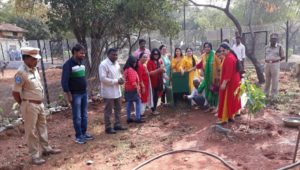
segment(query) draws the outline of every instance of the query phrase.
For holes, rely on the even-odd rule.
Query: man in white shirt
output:
[[[108,134],[115,134],[117,130],[125,130],[128,128],[123,128],[120,123],[121,103],[121,87],[124,83],[120,70],[120,66],[118,62],[117,61],[118,58],[117,53],[117,49],[113,48],[110,48],[107,53],[107,58],[101,62],[100,66],[99,67],[99,76],[101,85],[101,89],[100,93],[103,98],[104,98],[105,104],[104,114],[105,126],[105,132]],[[111,118],[112,110],[114,108],[115,119],[114,128],[111,127],[110,116]]]
[[[236,36],[236,43],[233,45],[232,50],[234,51],[238,58],[242,63],[242,64],[244,68],[244,61],[246,58],[246,54],[245,47],[241,42],[241,38],[240,36]]]

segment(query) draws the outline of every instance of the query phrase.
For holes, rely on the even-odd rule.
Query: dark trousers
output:
[[[105,104],[104,115],[105,125],[105,129],[111,128],[111,123],[110,119],[112,114],[112,110],[114,109],[114,114],[115,118],[114,127],[121,126],[120,122],[121,106],[121,98],[116,98],[118,99],[104,99]]]
[[[154,87],[152,91],[153,95],[153,102],[154,106],[151,108],[152,112],[156,111],[158,100],[159,96],[158,98],[158,90],[155,88]]]
[[[162,94],[161,101],[161,102],[165,104],[166,102],[166,89],[164,89]]]

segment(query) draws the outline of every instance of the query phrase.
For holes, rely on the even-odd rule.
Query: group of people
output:
[[[172,84],[172,74],[176,73],[183,75],[188,74],[188,93],[174,93],[173,98],[175,103],[179,100],[190,100],[195,104],[200,106],[208,112],[215,112],[220,120],[220,124],[234,121],[234,117],[238,115],[241,105],[239,90],[241,79],[244,72],[245,47],[241,42],[241,37],[237,35],[233,47],[227,42],[222,42],[216,51],[213,50],[211,43],[207,42],[202,45],[200,58],[193,54],[193,48],[186,48],[184,55],[180,48],[176,48],[172,58],[168,53],[165,45],[150,50],[145,47],[146,41],[142,39],[139,42],[139,48],[127,60],[122,69],[118,61],[118,50],[114,48],[107,49],[107,58],[100,63],[99,67],[100,89],[101,96],[104,100],[105,106],[104,112],[105,130],[106,134],[114,134],[118,131],[128,130],[121,125],[120,117],[122,96],[124,96],[126,103],[127,123],[144,123],[143,116],[147,108],[151,109],[151,113],[155,115],[160,114],[157,110],[158,101],[160,97],[162,105],[168,103],[167,97],[168,89]],[[49,144],[43,100],[44,96],[44,89],[36,66],[38,61],[41,57],[38,48],[26,47],[21,49],[24,64],[19,68],[15,76],[15,80],[12,94],[14,98],[20,105],[22,114],[25,121],[25,135],[30,154],[32,158],[32,162],[39,165],[46,162],[41,155],[48,154],[58,154],[62,150],[53,148]],[[61,84],[66,97],[72,108],[73,124],[75,131],[75,142],[79,144],[83,144],[95,138],[87,133],[88,119],[88,100],[86,70],[83,62],[86,52],[84,46],[77,44],[72,49],[72,57],[64,63],[62,71]],[[267,81],[265,89],[266,95],[269,95],[270,84],[272,81],[272,96],[278,94],[278,89],[279,61],[283,60],[283,50],[278,43],[278,34],[271,34],[270,40],[271,44],[266,49],[266,79]],[[135,119],[132,118],[131,111],[133,105],[135,109]],[[111,118],[114,109],[114,123],[112,127]]]
[[[217,112],[222,124],[229,121],[232,122],[234,117],[238,112],[241,107],[239,95],[234,92],[240,85],[242,70],[239,70],[238,65],[241,64],[245,55],[245,48],[240,42],[241,37],[237,35],[235,47],[237,52],[233,51],[228,43],[222,43],[216,52],[212,49],[212,44],[208,42],[204,43],[203,48],[201,48],[201,55],[200,59],[193,53],[193,48],[187,48],[184,55],[180,48],[176,48],[173,57],[167,54],[167,46],[161,45],[158,49],[154,47],[151,51],[145,48],[146,41],[142,39],[139,42],[140,48],[134,52],[134,55],[129,57],[124,67],[125,99],[126,100],[127,122],[130,123],[134,121],[131,118],[131,110],[132,102],[135,102],[136,114],[136,118],[135,122],[139,123],[143,123],[142,116],[147,106],[151,109],[152,114],[156,115],[160,113],[156,110],[159,97],[162,104],[167,103],[166,96],[167,89],[172,85],[172,73],[178,73],[182,75],[188,73],[188,79],[189,95],[186,93],[173,93],[175,103],[179,100],[189,99],[194,103],[209,112]],[[236,53],[243,54],[241,61]]]

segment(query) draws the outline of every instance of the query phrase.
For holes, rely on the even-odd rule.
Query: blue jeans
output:
[[[141,120],[141,101],[139,98],[138,100],[132,101],[127,101],[126,105],[127,119],[128,120],[132,119],[131,118],[131,107],[133,104],[134,101],[136,104],[136,120]]]
[[[86,134],[87,128],[88,119],[87,112],[88,97],[87,93],[82,93],[84,94],[72,94],[72,105],[73,123],[76,135],[75,133],[75,136],[77,138],[81,138]]]

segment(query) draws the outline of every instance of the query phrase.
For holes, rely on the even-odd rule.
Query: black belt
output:
[[[282,61],[279,59],[277,60],[265,60],[265,62],[270,64],[271,63],[276,63]]]

